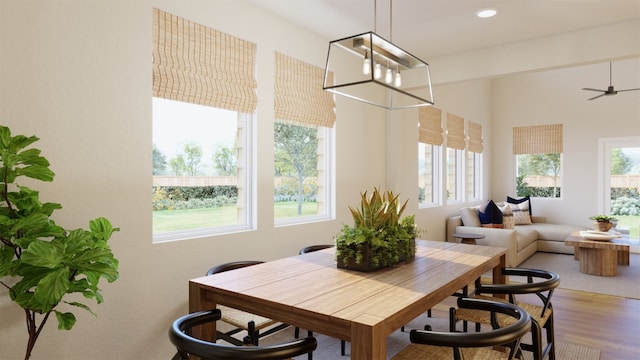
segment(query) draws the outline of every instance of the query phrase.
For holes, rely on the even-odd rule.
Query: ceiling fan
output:
[[[612,64],[610,61],[610,84],[606,90],[597,89],[591,88],[584,88],[581,90],[595,91],[602,92],[602,94],[596,96],[588,99],[589,100],[593,100],[606,95],[606,96],[615,95],[619,92],[640,90],[640,88],[630,89],[619,90],[615,90],[613,85],[612,84]]]

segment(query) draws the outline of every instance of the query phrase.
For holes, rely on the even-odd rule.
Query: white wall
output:
[[[63,203],[64,207],[55,218],[61,225],[72,228],[86,226],[89,220],[98,216],[106,217],[123,230],[112,237],[112,247],[120,263],[121,278],[115,283],[102,285],[105,301],[101,306],[87,302],[97,314],[97,318],[80,310],[74,311],[80,318],[71,332],[57,330],[56,320],[52,319],[38,341],[32,359],[64,360],[73,359],[169,359],[174,351],[167,338],[167,330],[171,320],[187,312],[187,280],[204,274],[212,264],[241,259],[267,260],[296,254],[302,246],[315,243],[329,243],[342,225],[342,220],[279,228],[273,227],[273,134],[273,51],[279,51],[323,68],[329,41],[262,12],[242,1],[182,1],[162,2],[136,1],[46,1],[24,2],[1,0],[0,9],[0,123],[11,128],[13,134],[37,135],[42,139],[35,144],[51,162],[56,175],[55,182],[37,186],[44,201]],[[258,117],[258,230],[244,233],[152,245],[150,200],[151,178],[151,18],[154,5],[164,10],[257,43]],[[385,146],[370,146],[385,143],[384,112],[346,99],[338,99],[336,152],[349,156],[337,156],[337,210],[339,219],[350,222],[347,206],[359,200],[359,192],[374,185],[385,185]],[[0,292],[0,359],[22,359],[27,339],[23,313],[8,297],[4,287]]]
[[[351,221],[347,206],[358,201],[360,192],[375,186],[387,187],[408,196],[417,189],[415,112],[408,110],[387,114],[381,109],[337,97],[336,151],[337,221],[282,228],[273,228],[272,90],[273,51],[279,51],[323,68],[328,41],[252,7],[242,0],[178,1],[22,1],[0,0],[0,124],[9,126],[15,134],[38,135],[41,139],[36,145],[50,161],[57,175],[54,183],[38,185],[43,199],[65,205],[55,219],[68,228],[85,226],[90,219],[104,215],[123,230],[112,238],[112,247],[121,264],[121,278],[116,283],[103,285],[105,304],[92,306],[98,317],[76,311],[80,318],[72,332],[58,331],[54,320],[42,334],[32,359],[168,359],[173,352],[166,335],[170,321],[187,311],[187,280],[201,275],[211,264],[240,259],[272,259],[294,254],[304,245],[329,242],[343,224]],[[151,243],[150,187],[151,183],[151,11],[154,6],[256,43],[258,62],[258,224],[257,231],[155,245]],[[595,190],[584,174],[594,156],[596,137],[639,134],[638,94],[624,94],[596,103],[586,103],[581,87],[600,86],[604,69],[586,68],[465,83],[455,74],[468,67],[438,59],[431,71],[442,71],[444,84],[434,88],[437,107],[483,124],[485,140],[484,190],[488,197],[501,197],[510,193],[511,158],[504,149],[510,149],[511,126],[562,121],[565,125],[565,165],[571,197],[562,200],[562,219],[569,214],[580,220],[592,212],[587,199]],[[7,297],[6,291],[0,289],[0,358],[21,360],[26,342],[23,314]],[[407,213],[416,213],[417,224],[427,230],[427,239],[444,239],[444,219],[460,205],[418,210],[414,202]],[[622,115],[626,119],[612,127],[609,120]],[[486,72],[468,77],[482,80],[493,73]],[[636,67],[627,72],[627,77],[639,74]],[[546,207],[533,203],[540,211]]]

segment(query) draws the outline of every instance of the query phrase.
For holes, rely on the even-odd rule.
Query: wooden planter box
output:
[[[382,269],[390,266],[395,264],[388,264],[384,265],[382,264],[374,265],[372,258],[373,253],[371,249],[366,245],[363,249],[363,258],[360,264],[356,263],[355,259],[351,258],[345,261],[343,257],[337,257],[337,267],[350,270],[365,272],[370,272]],[[411,254],[410,256],[404,256],[402,253],[399,257],[398,263],[415,259],[415,254]],[[414,247],[415,249],[415,240],[413,240]]]

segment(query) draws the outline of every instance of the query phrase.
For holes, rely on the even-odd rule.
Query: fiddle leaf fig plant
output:
[[[69,330],[75,325],[76,317],[69,309],[78,308],[92,312],[88,305],[80,302],[64,300],[68,295],[77,293],[100,304],[104,301],[98,285],[102,277],[110,283],[118,279],[118,261],[114,256],[108,243],[113,232],[118,231],[107,219],[101,217],[90,221],[88,230],[82,229],[68,230],[56,224],[52,218],[53,211],[63,208],[59,203],[42,203],[39,198],[39,192],[18,183],[18,179],[27,178],[50,182],[55,178],[47,159],[42,156],[40,150],[28,147],[39,139],[34,136],[12,135],[8,127],[0,126],[0,296],[4,296],[2,289],[6,289],[10,299],[24,310],[28,337],[25,359],[29,359],[39,335],[52,313],[57,319],[59,329]]]

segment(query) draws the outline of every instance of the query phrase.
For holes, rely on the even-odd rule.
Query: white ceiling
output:
[[[460,53],[477,49],[623,22],[640,18],[640,0],[395,0],[390,7],[390,0],[249,0],[254,4],[315,32],[331,40],[342,38],[372,30],[425,61],[431,58]],[[480,19],[475,16],[476,9],[491,7],[498,9],[498,15],[489,19]],[[374,12],[374,1],[377,1],[377,11]]]

